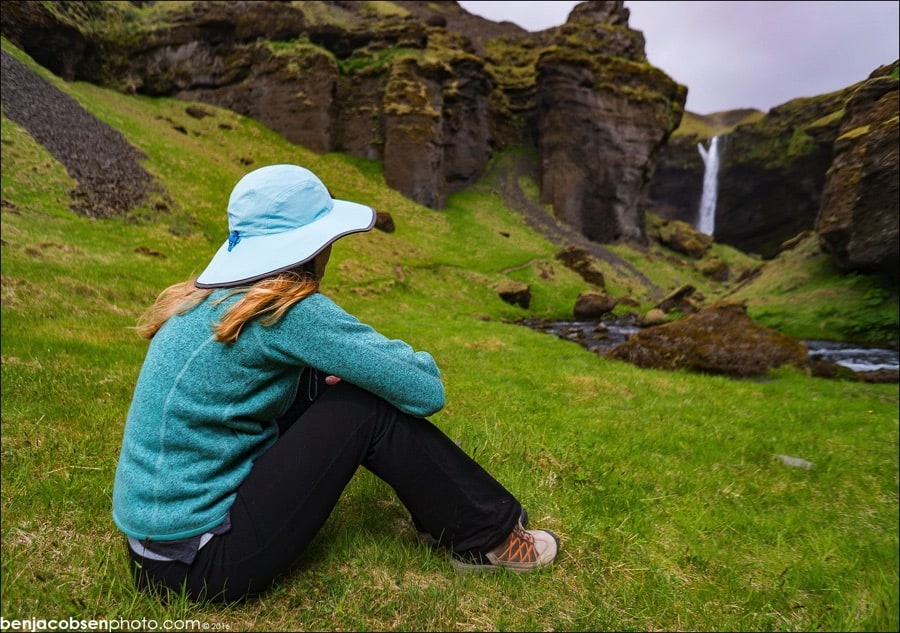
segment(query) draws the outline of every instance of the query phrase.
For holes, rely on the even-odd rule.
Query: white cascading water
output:
[[[717,200],[717,186],[719,162],[718,141],[720,137],[716,136],[710,140],[709,149],[704,148],[702,143],[698,143],[698,149],[705,166],[703,186],[696,230],[708,235],[713,235],[715,226],[715,216]]]

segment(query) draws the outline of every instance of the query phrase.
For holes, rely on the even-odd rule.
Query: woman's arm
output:
[[[322,294],[315,294],[303,300],[295,306],[275,325],[254,331],[264,335],[266,348],[284,362],[306,365],[349,382],[381,397],[405,412],[420,417],[431,415],[443,407],[445,395],[440,372],[432,356],[425,351],[416,351],[404,341],[387,338],[370,326],[362,323]]]

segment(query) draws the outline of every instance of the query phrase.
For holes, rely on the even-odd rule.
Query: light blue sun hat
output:
[[[349,234],[371,230],[376,220],[376,211],[365,205],[332,198],[327,188],[314,173],[303,167],[287,164],[277,164],[259,168],[246,174],[233,189],[228,204],[229,237],[194,283],[201,288],[229,287],[247,284],[307,262],[337,239]]]

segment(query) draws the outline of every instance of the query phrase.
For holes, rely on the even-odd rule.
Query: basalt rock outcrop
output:
[[[646,230],[642,200],[631,193],[645,192],[657,157],[681,118],[686,91],[662,72],[644,63],[643,36],[627,28],[628,11],[618,3],[587,2],[577,5],[555,39],[556,46],[542,53],[537,62],[538,122],[537,142],[541,156],[541,199],[552,206],[558,216],[590,239],[602,243],[624,240],[646,241]]]
[[[847,271],[878,272],[891,277],[896,284],[900,262],[900,220],[900,127],[898,123],[900,87],[895,65],[878,70],[854,92],[847,105],[834,146],[834,156],[826,177],[821,206],[816,221],[816,228],[820,241],[840,270]]]
[[[291,141],[319,152],[339,152],[382,161],[386,183],[418,202],[440,210],[449,194],[475,183],[496,151],[525,145],[539,150],[541,196],[559,218],[597,242],[647,241],[642,204],[656,158],[682,117],[687,90],[646,61],[643,34],[628,27],[629,12],[621,1],[589,1],[577,5],[563,26],[532,34],[506,21],[498,24],[467,13],[455,2],[214,2],[168,3],[25,2],[10,0],[4,3],[2,34],[62,79],[89,82],[131,93],[207,102],[259,120]]]
[[[739,126],[728,136],[720,161],[715,237],[718,241],[736,246],[746,252],[757,253],[767,258],[777,254],[780,243],[813,226],[819,209],[826,171],[831,163],[833,142],[837,135],[842,109],[853,90],[848,89],[817,97],[796,99],[772,109],[764,118],[754,124]]]

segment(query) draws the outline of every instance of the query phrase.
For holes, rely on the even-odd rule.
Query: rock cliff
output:
[[[557,46],[542,53],[537,62],[538,120],[537,142],[541,158],[541,196],[543,202],[551,204],[557,216],[593,241],[608,243],[622,240],[645,241],[646,235],[642,197],[649,183],[656,157],[681,119],[686,91],[661,72],[643,61],[643,38],[626,29],[628,13],[616,3],[591,2],[577,5],[556,37],[556,42],[569,41],[569,47]]]
[[[295,142],[319,152],[340,152],[382,161],[386,183],[418,202],[440,210],[450,194],[475,182],[496,150],[525,145],[540,151],[542,196],[558,217],[599,243],[620,240],[647,241],[642,203],[656,156],[680,121],[687,90],[646,62],[643,34],[627,27],[629,14],[622,1],[580,3],[563,26],[532,34],[510,23],[494,23],[464,12],[456,2],[214,2],[167,3],[5,2],[2,34],[63,79],[86,81],[133,93],[204,101],[255,118]]]
[[[834,156],[826,175],[821,205],[816,221],[816,229],[821,243],[841,270],[879,273],[892,277],[896,284],[900,262],[900,244],[898,226],[900,211],[900,128],[898,124],[900,89],[896,64],[879,69],[853,93],[846,107],[834,145]]]
[[[211,103],[259,120],[291,141],[319,152],[341,152],[382,162],[386,183],[416,201],[435,209],[444,208],[448,195],[472,185],[499,151],[522,146],[538,150],[541,199],[559,219],[595,244],[648,241],[646,212],[695,225],[705,168],[697,147],[718,134],[721,150],[714,240],[768,258],[799,233],[815,229],[840,270],[885,273],[896,281],[898,230],[898,63],[876,70],[868,80],[829,94],[793,100],[764,113],[740,110],[701,117],[683,111],[687,90],[646,61],[643,34],[628,27],[629,13],[622,1],[590,1],[577,4],[563,26],[532,34],[509,22],[496,23],[467,13],[456,2],[339,0],[316,2],[34,2],[6,0],[1,33],[62,79],[87,81],[134,94],[174,97]]]

